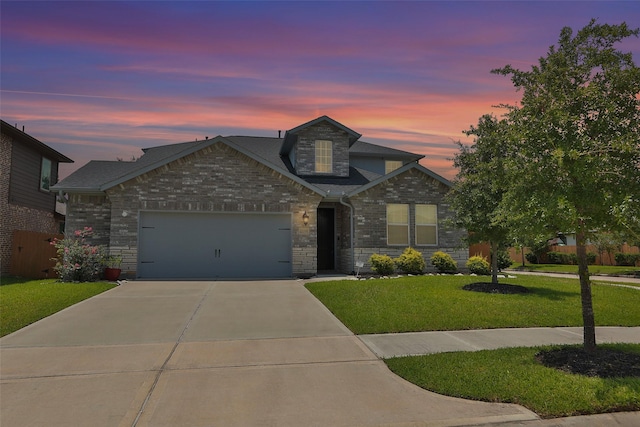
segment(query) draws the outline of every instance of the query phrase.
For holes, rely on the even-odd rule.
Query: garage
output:
[[[291,215],[287,213],[206,213],[141,211],[139,221],[138,265],[137,270],[138,278],[149,279],[281,278],[292,276],[292,256]]]

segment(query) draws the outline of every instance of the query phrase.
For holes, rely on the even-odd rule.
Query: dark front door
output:
[[[324,270],[335,270],[335,212],[333,208],[318,208],[317,213],[317,220],[318,236],[317,241],[318,263],[317,268],[319,271]]]

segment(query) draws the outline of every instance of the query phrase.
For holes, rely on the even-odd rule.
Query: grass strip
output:
[[[82,283],[62,283],[54,279],[23,280],[3,277],[0,289],[0,336],[4,336],[70,306],[114,287],[113,283],[100,282]]]
[[[554,264],[527,264],[523,267],[521,263],[513,263],[511,268],[517,270],[536,272],[563,273],[578,274],[578,265]],[[633,276],[640,273],[640,268],[628,266],[592,265],[588,266],[590,274],[595,275],[599,274],[608,275]]]
[[[521,276],[516,279],[500,279],[504,283],[526,286],[530,292],[526,294],[505,295],[466,291],[461,288],[466,284],[482,281],[491,281],[486,277],[456,276],[417,276],[392,279],[354,280],[309,283],[305,286],[354,333],[359,334],[443,330],[455,330],[504,328],[582,326],[580,289],[578,280],[537,276]],[[595,319],[598,326],[640,326],[640,290],[597,284],[592,286]]]
[[[490,402],[514,403],[519,404],[546,418],[624,411],[640,411],[640,377],[627,377],[606,379],[566,373],[556,369],[545,367],[535,360],[535,353],[552,347],[532,348],[513,348],[472,352],[458,352],[386,359],[385,362],[394,373],[423,388],[443,395]],[[600,347],[640,353],[640,345],[634,344],[600,345]]]

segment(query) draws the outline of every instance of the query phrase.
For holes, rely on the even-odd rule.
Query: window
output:
[[[403,166],[403,165],[402,161],[392,160],[386,160],[385,163],[385,174],[387,174]]]
[[[332,141],[324,140],[315,140],[315,172],[322,173],[332,173]]]
[[[51,160],[42,156],[41,167],[40,189],[44,191],[49,191],[49,189],[52,184],[51,180],[52,170],[52,164]]]
[[[387,204],[387,245],[408,245],[409,241],[409,205],[405,204]]]
[[[432,205],[419,204],[415,206],[416,222],[416,245],[437,245],[437,205]]]

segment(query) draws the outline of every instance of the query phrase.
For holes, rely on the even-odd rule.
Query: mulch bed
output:
[[[528,293],[529,291],[526,287],[518,285],[505,284],[499,283],[498,284],[482,282],[476,282],[478,283],[473,283],[463,286],[464,291],[465,290],[480,292],[502,294],[517,294]]]
[[[622,377],[640,377],[640,354],[636,353],[624,352],[617,350],[598,348],[594,354],[586,352],[583,348],[573,347],[565,347],[541,352],[536,355],[536,360],[545,366],[563,371],[568,373],[577,374],[593,377],[607,378]]]

